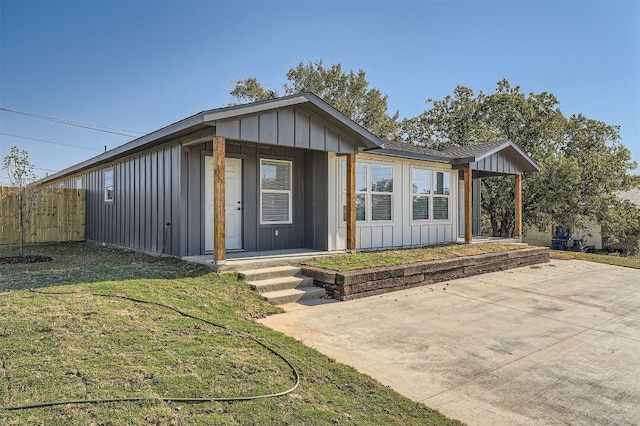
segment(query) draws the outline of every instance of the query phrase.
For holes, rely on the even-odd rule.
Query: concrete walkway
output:
[[[585,262],[553,260],[547,264],[476,276],[353,301],[310,307],[266,318],[263,323],[298,339],[340,362],[351,365],[408,397],[471,425],[542,425],[559,424],[592,425],[640,425],[640,271]]]

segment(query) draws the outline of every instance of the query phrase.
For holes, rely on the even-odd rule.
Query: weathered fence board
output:
[[[81,241],[85,239],[85,190],[58,188],[34,188],[34,198],[33,209],[29,222],[25,224],[24,243],[32,243],[74,241]],[[17,197],[14,188],[8,187],[0,187],[0,244],[17,244],[19,240],[19,223],[14,214],[17,206]]]

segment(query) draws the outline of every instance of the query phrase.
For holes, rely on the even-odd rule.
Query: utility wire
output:
[[[69,144],[52,141],[40,139],[21,136],[10,134],[0,132],[0,135],[10,137],[40,142],[64,146],[76,148],[102,152],[102,150],[83,146]]]
[[[3,111],[25,116],[54,122],[97,131],[129,137],[135,137],[144,133],[139,132],[103,126],[83,123],[37,114],[21,111],[5,108],[0,108],[0,111]]]

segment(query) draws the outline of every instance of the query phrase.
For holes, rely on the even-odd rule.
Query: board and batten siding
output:
[[[181,145],[175,144],[162,146],[110,164],[65,178],[63,185],[69,188],[76,188],[80,178],[83,187],[86,191],[86,209],[85,238],[90,241],[112,245],[127,247],[151,253],[164,253],[170,255],[179,255],[180,245],[180,175]],[[106,170],[113,170],[114,201],[105,201],[105,183],[104,178]]]
[[[357,156],[356,162],[393,166],[394,179],[393,190],[392,221],[369,221],[356,223],[356,249],[379,249],[399,247],[411,247],[454,242],[457,241],[458,205],[458,173],[451,169],[450,165],[432,162],[386,157],[379,155],[361,154]],[[412,207],[411,171],[413,166],[436,171],[450,172],[449,220],[413,221],[411,217]],[[344,250],[346,246],[346,224],[342,219],[340,211],[342,204],[341,195],[343,186],[341,169],[344,158],[330,153],[328,169],[328,186],[330,191],[329,222],[329,250]]]
[[[266,112],[259,114],[224,120],[217,123],[217,134],[228,139],[270,144],[285,147],[300,148],[330,152],[349,153],[355,153],[359,150],[357,144],[342,132],[330,125],[328,121],[314,114],[309,113],[302,108],[287,108],[279,110]]]
[[[474,163],[470,163],[469,167],[473,170],[481,170],[485,172],[489,172],[512,175],[521,173],[522,167],[511,157],[510,157],[503,152],[497,152]]]

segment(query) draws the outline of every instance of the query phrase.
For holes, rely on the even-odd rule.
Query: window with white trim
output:
[[[104,202],[114,202],[114,172],[112,168],[104,170]]]
[[[278,160],[260,159],[260,220],[261,224],[288,224],[292,223],[292,161]]]
[[[356,221],[364,222],[391,221],[393,218],[392,205],[393,207],[393,166],[372,163],[356,162]],[[346,222],[346,162],[342,162],[342,220]]]
[[[413,166],[411,175],[412,179],[412,220],[416,221],[435,220],[449,220],[449,212],[451,189],[451,174],[447,172],[434,171]]]
[[[83,181],[82,177],[79,177],[75,179],[75,188],[78,189],[83,189]]]
[[[386,165],[370,164],[371,178],[371,221],[388,221],[392,220],[393,177],[393,167]]]
[[[423,169],[413,168],[412,171],[412,220],[430,220],[430,205],[431,183],[431,171]]]

